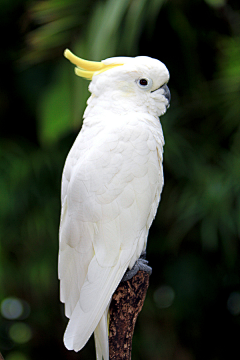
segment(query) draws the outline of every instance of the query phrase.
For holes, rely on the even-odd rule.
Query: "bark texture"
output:
[[[132,279],[124,282],[121,282],[113,295],[109,310],[110,314],[109,333],[109,356],[110,360],[131,360],[132,340],[134,329],[138,314],[142,309],[149,283],[149,275],[144,271],[139,271]]]

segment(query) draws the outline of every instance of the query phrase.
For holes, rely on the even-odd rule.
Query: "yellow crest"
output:
[[[102,62],[90,61],[82,59],[73,54],[68,48],[64,52],[64,56],[71,62],[75,65],[76,65],[75,71],[76,75],[80,76],[87,79],[91,80],[93,76],[100,73],[115,67],[119,66],[124,64],[111,64],[107,65]]]

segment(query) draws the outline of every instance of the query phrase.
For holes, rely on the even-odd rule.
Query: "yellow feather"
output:
[[[98,62],[85,60],[80,58],[75,55],[68,49],[67,48],[64,52],[64,56],[71,62],[78,67],[75,68],[75,74],[81,77],[91,80],[93,76],[93,75],[97,75],[112,68],[123,65],[124,64],[112,64],[106,65],[102,62]]]

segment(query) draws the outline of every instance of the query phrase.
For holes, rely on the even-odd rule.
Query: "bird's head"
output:
[[[119,113],[122,111],[134,111],[147,112],[155,116],[160,116],[164,114],[169,106],[170,100],[170,92],[167,85],[169,78],[169,74],[168,70],[164,64],[158,60],[145,56],[139,56],[134,58],[130,57],[116,57],[105,59],[100,62],[86,61],[74,55],[67,49],[64,53],[65,57],[77,66],[74,72],[79,76],[92,80],[89,87],[90,92],[94,95],[94,98],[100,98],[105,107],[108,99],[108,105],[111,110],[115,110]]]

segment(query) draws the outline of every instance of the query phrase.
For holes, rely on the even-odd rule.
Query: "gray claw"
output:
[[[148,261],[144,258],[146,258],[146,252],[143,252],[140,257],[136,262],[132,268],[132,269],[126,271],[121,281],[126,281],[131,279],[132,277],[136,275],[139,270],[142,270],[146,272],[147,272],[150,276],[152,272],[152,268],[146,264],[148,264]]]

